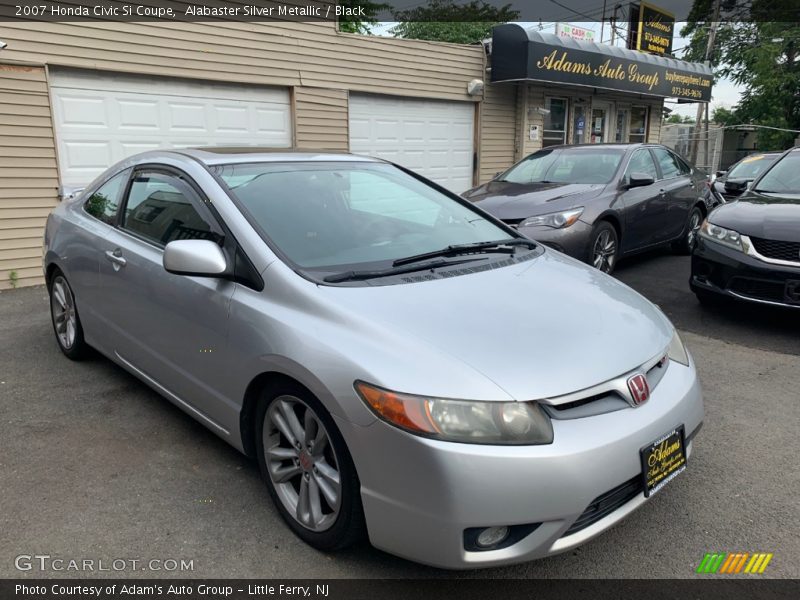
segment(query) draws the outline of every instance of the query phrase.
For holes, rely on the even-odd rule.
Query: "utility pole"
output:
[[[713,54],[716,34],[719,23],[720,8],[721,0],[714,0],[713,16],[709,32],[705,57],[706,62],[710,61]],[[694,134],[691,146],[690,159],[692,163],[696,164],[698,153],[700,132],[702,131],[701,124],[703,117],[704,107],[704,103],[698,103],[695,123]],[[705,129],[705,133],[707,137],[709,133],[708,121],[706,116]],[[707,108],[705,106],[707,115]]]

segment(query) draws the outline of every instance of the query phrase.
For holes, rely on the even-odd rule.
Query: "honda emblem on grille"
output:
[[[634,406],[640,405],[646,402],[650,396],[650,390],[648,382],[644,374],[639,373],[627,379],[627,383]]]

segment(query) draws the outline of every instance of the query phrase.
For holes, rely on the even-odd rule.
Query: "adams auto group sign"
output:
[[[661,97],[676,97],[698,102],[707,102],[711,99],[712,77],[707,66],[596,44],[560,43],[555,36],[546,37],[542,34],[511,24],[497,27],[493,32],[491,82],[530,80],[600,88]]]

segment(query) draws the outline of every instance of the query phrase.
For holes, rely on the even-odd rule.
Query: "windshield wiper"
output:
[[[536,248],[536,242],[525,238],[509,238],[507,239],[466,244],[451,245],[442,249],[401,258],[395,260],[391,265],[394,267],[410,264],[437,257],[455,256],[479,252],[490,252],[494,251],[507,252],[514,252],[514,247],[519,246],[526,246],[529,248]]]
[[[362,270],[348,271],[327,276],[322,279],[327,283],[337,283],[347,281],[354,281],[372,279],[426,270],[434,269],[440,267],[457,265],[469,262],[473,262],[481,259],[470,259],[453,261],[449,261],[442,259],[432,261],[399,267],[393,266],[387,269],[373,270]]]

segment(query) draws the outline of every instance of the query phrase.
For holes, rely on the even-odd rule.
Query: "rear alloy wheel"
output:
[[[690,212],[685,231],[682,237],[673,243],[673,249],[676,253],[683,254],[691,254],[696,246],[698,234],[703,220],[703,215],[699,207],[695,206]]]
[[[608,274],[612,273],[616,265],[619,249],[619,243],[616,231],[610,223],[601,220],[595,228],[590,241],[588,262],[597,269]]]
[[[65,277],[60,271],[56,271],[50,282],[50,297],[51,317],[57,342],[62,352],[69,358],[73,360],[79,360],[85,357],[88,352],[88,346],[84,340],[83,332],[75,301],[74,295]]]
[[[259,464],[270,493],[281,515],[294,532],[306,542],[320,550],[336,550],[350,545],[362,537],[364,529],[359,484],[351,458],[333,420],[318,400],[298,386],[286,384],[279,391],[262,400],[257,421],[260,425],[257,439]]]

